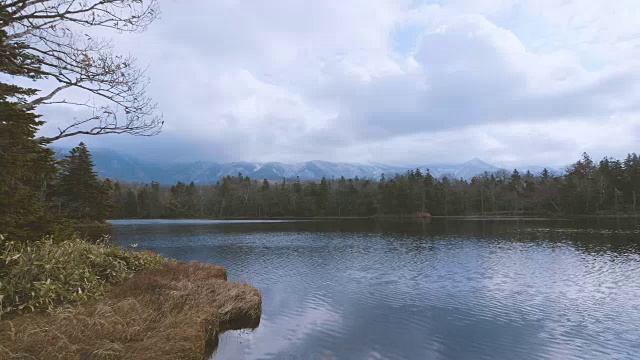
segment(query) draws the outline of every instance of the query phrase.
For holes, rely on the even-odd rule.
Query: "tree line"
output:
[[[562,214],[600,214],[610,212],[635,212],[640,188],[639,162],[637,154],[631,154],[623,161],[606,158],[595,164],[587,155],[567,168],[563,176],[555,176],[547,171],[537,174],[512,172],[484,173],[468,181],[449,177],[437,178],[417,170],[378,179],[324,179],[317,181],[290,179],[274,182],[241,176],[221,178],[216,184],[204,185],[180,183],[170,186],[157,184],[121,184],[97,179],[87,147],[81,144],[60,162],[47,146],[60,139],[80,135],[126,134],[149,136],[157,134],[163,126],[162,115],[157,113],[155,104],[146,93],[147,79],[132,57],[118,55],[109,40],[91,36],[82,29],[97,28],[119,32],[142,32],[159,15],[158,1],[120,0],[80,1],[70,0],[0,1],[0,163],[0,233],[12,238],[35,239],[52,232],[69,220],[78,222],[101,221],[107,218],[196,217],[355,216],[393,216],[523,213]],[[65,123],[57,123],[58,133],[38,134],[45,121],[38,114],[39,108],[62,105],[76,109],[77,116]],[[38,89],[22,86],[32,82],[39,84]]]
[[[154,181],[149,184],[113,183],[111,218],[222,218],[245,217],[257,218],[278,217],[305,217],[404,216],[501,214],[584,215],[636,212],[640,193],[640,160],[637,154],[630,154],[622,161],[607,157],[596,163],[585,153],[580,160],[567,167],[562,175],[555,175],[545,169],[539,174],[502,171],[481,174],[469,180],[459,179],[446,176],[435,178],[428,171],[424,173],[419,169],[387,177],[383,174],[380,179],[341,178],[337,179],[324,177],[319,181],[302,181],[298,178],[278,181],[257,180],[241,175],[224,177],[214,184],[179,183],[167,187]]]

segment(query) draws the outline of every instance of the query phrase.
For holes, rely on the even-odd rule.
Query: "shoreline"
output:
[[[115,225],[107,221],[103,222],[99,222],[81,223],[71,223],[70,226],[74,229],[93,229],[110,228],[114,226]]]
[[[122,283],[115,285],[101,298],[71,305],[62,305],[47,312],[37,312],[26,314],[16,314],[0,322],[0,356],[46,359],[69,358],[83,358],[92,356],[127,359],[199,359],[209,357],[217,347],[219,334],[229,330],[254,329],[259,325],[262,311],[262,299],[258,290],[248,284],[228,282],[226,269],[212,264],[167,261],[158,268],[144,270],[135,274]]]
[[[640,218],[640,213],[635,214],[611,214],[589,215],[549,215],[533,214],[511,215],[500,215],[490,214],[484,215],[480,214],[468,215],[450,215],[414,216],[379,215],[373,216],[351,216],[347,217],[329,216],[303,217],[290,216],[276,217],[245,217],[199,218],[137,218],[111,219],[107,221],[116,220],[183,220],[208,220],[231,221],[242,220],[255,221],[266,220],[264,221],[277,220],[307,220],[311,221],[316,220],[413,220],[418,219],[422,220],[435,219],[459,219],[480,220],[484,219],[489,220],[509,219],[534,220],[564,220],[587,219],[605,219],[628,218]],[[116,226],[112,222],[107,225],[101,227],[111,227]],[[91,227],[90,224],[82,227],[87,228]]]

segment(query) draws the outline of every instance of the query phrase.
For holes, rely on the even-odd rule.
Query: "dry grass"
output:
[[[203,359],[210,355],[217,343],[219,333],[226,330],[258,327],[261,314],[261,297],[258,291],[249,285],[226,282],[227,274],[223,268],[211,264],[167,262],[159,268],[144,270],[123,283],[113,287],[104,298],[87,303],[59,308],[48,313],[37,313],[17,316],[12,319],[0,321],[0,359]]]

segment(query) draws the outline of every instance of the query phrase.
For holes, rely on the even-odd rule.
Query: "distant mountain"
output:
[[[438,164],[422,166],[420,168],[424,173],[428,168],[434,177],[446,176],[457,179],[462,178],[468,180],[479,174],[483,174],[484,172],[493,173],[502,169],[487,163],[477,158],[476,158],[461,164]]]
[[[100,177],[129,182],[146,182],[157,181],[163,184],[174,184],[178,181],[201,183],[199,184],[214,183],[224,176],[236,176],[240,173],[253,179],[281,180],[282,178],[293,179],[298,177],[302,180],[320,180],[324,175],[328,178],[338,178],[342,176],[349,178],[357,177],[364,178],[379,179],[383,173],[390,176],[410,170],[420,169],[424,174],[428,169],[434,177],[448,176],[454,178],[470,179],[474,176],[487,172],[492,173],[502,169],[476,158],[461,164],[442,164],[420,165],[411,167],[395,166],[374,163],[366,164],[358,164],[321,161],[317,160],[293,164],[287,164],[276,162],[261,163],[241,162],[222,163],[201,161],[189,163],[182,163],[164,164],[142,160],[107,149],[92,149],[92,153],[96,171]],[[59,157],[67,153],[68,149],[55,149]],[[532,173],[539,173],[543,168],[535,168],[531,168]],[[517,170],[525,172],[526,168]],[[558,172],[554,169],[549,170],[553,172]]]

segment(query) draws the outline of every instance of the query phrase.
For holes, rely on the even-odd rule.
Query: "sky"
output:
[[[106,147],[138,157],[166,161],[277,161],[290,163],[315,160],[402,165],[462,162],[476,157],[498,166],[560,166],[576,161],[584,151],[598,159],[607,156],[622,158],[629,152],[638,152],[640,136],[640,17],[634,15],[638,0],[444,0],[440,1],[388,0],[263,1],[259,0],[180,1],[160,0],[162,14],[143,35],[100,33],[112,38],[119,52],[134,55],[152,80],[148,89],[166,123],[160,136],[145,138],[121,135],[66,139],[53,145],[70,146],[84,140],[91,147]],[[71,120],[78,112],[67,105],[38,108],[48,122],[41,132],[46,133]]]

